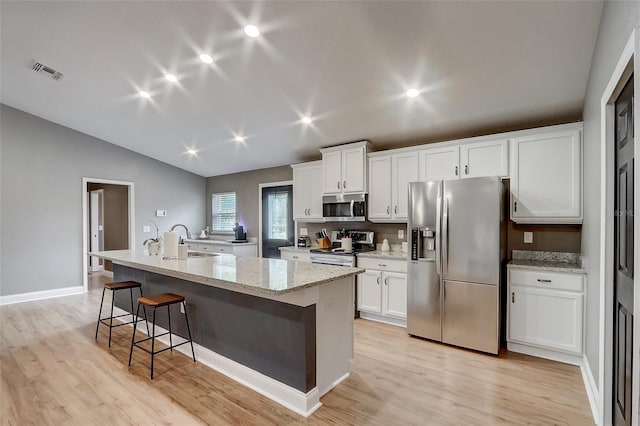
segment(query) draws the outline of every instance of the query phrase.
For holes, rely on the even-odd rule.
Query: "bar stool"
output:
[[[133,281],[123,281],[121,282],[113,282],[104,284],[104,285],[96,329],[95,338],[97,340],[99,328],[101,323],[109,327],[109,347],[111,346],[112,334],[112,328],[135,323],[137,316],[134,317],[133,310],[134,312],[133,299],[133,288],[138,288],[141,296],[143,296],[140,283]],[[113,312],[115,296],[115,292],[121,290],[125,290],[130,289],[131,305],[131,313],[113,316]],[[108,317],[101,318],[105,292],[108,289],[112,291],[111,306],[110,316]],[[113,319],[122,317],[132,315],[132,321],[120,323],[113,326]],[[145,322],[146,320],[146,309],[145,312]],[[147,322],[147,331],[149,331],[148,326]]]
[[[151,355],[151,367],[150,376],[152,380],[154,376],[154,355],[169,350],[173,351],[173,348],[185,344],[190,343],[191,347],[192,355],[194,362],[196,362],[191,333],[187,313],[186,304],[184,296],[168,293],[160,294],[139,298],[135,316],[134,329],[132,338],[128,365],[131,366],[132,356],[134,345]],[[170,305],[183,303],[186,324],[189,337],[187,341],[174,345],[172,341],[171,319],[170,312]],[[135,336],[138,315],[141,304],[143,308],[148,307],[153,310],[152,323],[152,336],[136,341]],[[156,314],[157,308],[167,306],[169,331],[155,336]],[[168,334],[170,343],[169,347],[156,351],[155,348],[155,339]],[[142,343],[151,339],[151,351],[141,346]]]

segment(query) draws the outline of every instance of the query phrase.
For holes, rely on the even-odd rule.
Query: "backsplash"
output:
[[[406,236],[407,225],[402,223],[394,223],[390,224],[386,223],[356,222],[338,222],[316,223],[311,223],[297,222],[297,227],[298,235],[300,235],[300,228],[307,228],[309,237],[315,242],[314,234],[324,228],[328,232],[334,230],[352,230],[371,231],[375,232],[375,243],[381,244],[385,238],[392,244],[399,244],[402,242],[407,241]],[[403,230],[405,235],[403,239],[398,239],[398,230]]]

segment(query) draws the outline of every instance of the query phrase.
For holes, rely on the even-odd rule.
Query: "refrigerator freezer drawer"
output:
[[[436,272],[435,261],[421,261],[408,261],[407,315],[407,332],[411,335],[441,341],[441,302],[440,279]]]
[[[449,344],[494,354],[498,354],[499,348],[499,287],[494,285],[475,284],[451,281],[444,281],[444,314],[442,330],[442,341]]]

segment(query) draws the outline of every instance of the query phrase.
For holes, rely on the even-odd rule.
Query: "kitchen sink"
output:
[[[187,253],[188,257],[213,257],[219,255],[217,254],[212,253],[194,252],[189,252]]]

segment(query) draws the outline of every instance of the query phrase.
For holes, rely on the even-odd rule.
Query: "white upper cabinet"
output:
[[[419,173],[420,181],[442,180],[451,179],[458,179],[460,175],[459,164],[459,145],[427,149],[419,152]]]
[[[322,175],[322,163],[319,161],[290,166],[293,168],[293,179],[294,183],[293,190],[293,209],[294,219],[310,222],[318,221],[322,221],[322,189],[321,185]]]
[[[345,145],[321,149],[322,156],[323,186],[323,194],[328,195],[333,195],[347,193],[362,193],[367,192],[366,177],[366,154],[369,143],[365,141]]]
[[[369,158],[369,180],[368,219],[373,222],[406,222],[408,215],[408,183],[418,181],[418,152],[407,152],[383,156],[374,156]]]
[[[517,223],[582,223],[582,174],[581,129],[572,129],[517,138],[512,139],[511,184],[511,219]]]
[[[496,140],[498,141],[479,142],[460,146],[460,174],[461,178],[468,178],[490,176],[509,177],[508,156],[508,140]]]

